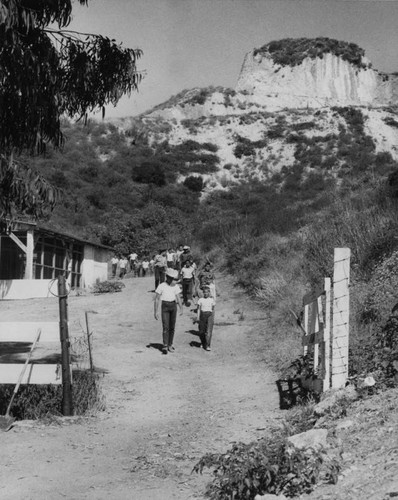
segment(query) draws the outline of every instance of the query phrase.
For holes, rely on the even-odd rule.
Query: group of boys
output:
[[[207,351],[211,351],[211,342],[214,320],[216,298],[215,279],[210,262],[206,262],[202,269],[198,272],[188,246],[184,246],[177,262],[167,259],[167,250],[160,251],[155,258],[155,296],[154,313],[155,319],[159,319],[159,307],[161,307],[161,313],[163,332],[163,342],[162,353],[166,354],[175,350],[173,344],[177,311],[178,306],[182,315],[182,309],[181,292],[184,305],[190,306],[193,298],[197,299],[197,321],[199,325],[199,334],[203,348]],[[163,272],[156,271],[157,266]]]
[[[129,270],[134,276],[138,277],[140,276],[145,277],[147,273],[152,271],[153,261],[149,260],[148,257],[144,256],[141,261],[138,257],[137,253],[133,252],[127,257],[123,255],[119,258],[116,254],[111,260],[112,270],[112,277],[115,278],[117,274],[117,270],[119,266],[119,278],[123,279]]]

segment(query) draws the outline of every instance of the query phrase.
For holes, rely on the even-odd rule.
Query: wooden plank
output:
[[[319,296],[324,295],[325,291],[323,286],[319,286],[312,291],[304,295],[303,300],[303,306],[310,304],[318,299]]]
[[[22,380],[22,384],[53,384],[58,385],[62,383],[62,372],[60,364],[28,364],[25,374]],[[16,384],[23,368],[23,363],[18,364],[0,364],[0,384]]]
[[[34,236],[33,229],[29,229],[28,231],[27,229],[27,240],[26,247],[27,249],[26,256],[25,279],[33,279],[33,265],[34,243]]]
[[[348,375],[348,354],[349,332],[349,291],[350,269],[350,248],[335,248],[334,251],[333,300],[333,321],[332,358],[331,381],[332,388],[340,388],[345,386]],[[341,367],[344,367],[344,372],[341,371]]]
[[[304,328],[308,335],[309,332],[308,327],[308,318],[309,310],[309,306],[308,304],[304,306],[304,313],[303,317],[304,323]],[[308,352],[308,346],[304,345],[303,353],[305,356]]]
[[[324,376],[324,390],[327,391],[330,387],[331,361],[330,357],[331,347],[330,343],[331,339],[330,335],[331,333],[331,278],[325,278],[325,282],[324,286],[325,290],[325,312],[324,335]]]
[[[311,304],[312,314],[311,328],[310,332],[315,334],[319,332],[319,319],[318,300],[316,300]],[[319,341],[316,337],[316,342],[314,342],[313,346],[313,368],[315,373],[317,372],[319,361]]]
[[[59,322],[0,322],[0,342],[28,342],[32,343],[34,340],[38,330],[40,327],[42,331],[39,342],[60,342]]]
[[[27,253],[27,248],[15,234],[11,232],[8,236],[9,236],[24,253]]]
[[[302,344],[303,346],[307,346],[311,345],[318,344],[324,340],[324,330],[319,330],[321,331],[317,332],[302,337]]]

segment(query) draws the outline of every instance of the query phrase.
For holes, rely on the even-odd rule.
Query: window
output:
[[[83,245],[66,239],[45,237],[41,234],[35,243],[34,260],[34,275],[36,279],[55,279],[60,275],[65,274],[70,281],[72,288],[79,287],[81,283],[81,266],[83,259],[84,250]],[[69,272],[72,276],[67,276]]]

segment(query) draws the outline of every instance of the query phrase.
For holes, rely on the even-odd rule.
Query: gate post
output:
[[[333,294],[333,318],[332,323],[333,327],[332,332],[332,363],[331,384],[332,388],[340,388],[345,386],[348,375],[348,357],[349,335],[349,290],[350,268],[350,248],[334,248],[334,255]]]
[[[58,276],[58,283],[59,310],[60,316],[60,333],[62,364],[62,385],[63,389],[62,410],[62,414],[65,416],[73,416],[72,392],[71,377],[70,369],[69,348],[68,322],[67,315],[67,293],[65,276]]]

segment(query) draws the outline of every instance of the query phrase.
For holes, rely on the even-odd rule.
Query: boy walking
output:
[[[189,302],[192,298],[192,285],[194,278],[195,267],[191,264],[190,260],[187,260],[182,268],[181,267],[180,275],[182,279],[182,287],[183,301],[185,306],[190,306],[190,302]]]
[[[167,268],[166,251],[165,249],[161,249],[163,250],[159,250],[159,252],[154,258],[154,263],[155,285],[155,291],[158,286],[161,283],[165,281],[165,273]]]
[[[177,305],[180,310],[180,315],[182,315],[182,306],[180,297],[181,289],[176,283],[178,276],[178,272],[173,269],[168,269],[166,273],[166,282],[160,283],[156,290],[154,308],[154,316],[157,321],[159,318],[159,306],[161,303],[161,310],[162,328],[163,332],[162,336],[163,344],[162,353],[167,354],[175,351],[173,343],[177,313]]]
[[[207,351],[211,351],[211,345],[212,333],[214,322],[215,301],[213,297],[210,296],[210,290],[209,286],[203,286],[203,297],[199,298],[198,303],[197,319],[199,323],[199,334],[202,344],[203,348]]]
[[[127,269],[128,261],[126,257],[124,256],[123,255],[119,262],[120,271],[119,276],[122,280],[127,272]]]
[[[119,259],[115,254],[111,260],[112,270],[112,277],[114,278],[116,277],[118,262],[119,264]]]

